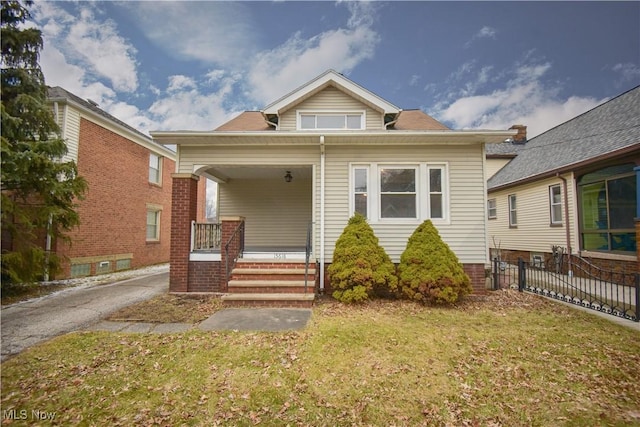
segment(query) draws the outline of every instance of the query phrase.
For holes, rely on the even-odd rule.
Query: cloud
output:
[[[63,86],[60,81],[64,82],[66,88],[81,85],[88,85],[90,81],[100,79],[109,82],[115,91],[124,92],[134,92],[138,87],[137,65],[135,60],[136,49],[120,35],[114,21],[97,19],[91,5],[79,4],[79,16],[73,16],[55,4],[44,2],[34,3],[33,15],[43,33],[44,47],[42,51],[41,66],[50,83]],[[77,83],[70,82],[73,76]]]
[[[418,83],[421,77],[422,76],[418,75],[414,74],[415,75],[412,75],[409,82],[409,86],[416,86]]]
[[[637,64],[629,63],[618,63],[612,67],[612,70],[619,75],[618,83],[623,84],[629,82],[635,82],[637,83],[640,78],[640,68]]]
[[[252,97],[258,101],[266,104],[275,100],[330,68],[345,73],[349,72],[365,60],[373,57],[376,46],[380,38],[372,28],[375,18],[375,5],[365,3],[347,2],[351,14],[346,27],[327,31],[307,39],[301,37],[301,33],[296,33],[283,44],[275,48],[258,53],[255,58],[248,76],[249,90]]]
[[[494,28],[487,26],[483,26],[478,32],[474,34],[470,40],[465,43],[465,48],[470,47],[476,40],[483,39],[487,38],[496,39],[496,35],[498,31]]]
[[[195,60],[210,64],[216,63],[226,66],[242,66],[252,60],[252,54],[258,43],[250,6],[241,2],[176,2],[159,1],[143,2],[127,2],[122,5],[134,16],[137,24],[148,40],[172,57],[183,60]]]
[[[491,66],[482,68],[477,79],[470,84],[465,82],[465,72],[459,75],[458,88],[447,95],[431,109],[430,114],[458,129],[506,129],[515,123],[528,125],[528,137],[533,137],[594,107],[605,101],[589,97],[572,96],[566,99],[559,97],[560,87],[550,83],[546,83],[544,77],[553,66],[549,63],[529,63],[520,61],[514,68],[505,71],[507,79],[499,89],[487,90],[484,83],[493,79]],[[475,69],[472,67],[466,71],[471,74]]]

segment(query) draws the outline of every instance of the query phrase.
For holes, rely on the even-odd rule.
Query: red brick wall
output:
[[[80,226],[69,234],[72,242],[70,246],[59,241],[56,252],[69,258],[82,257],[96,257],[115,254],[132,253],[131,267],[135,268],[169,261],[170,242],[171,192],[172,187],[171,174],[175,168],[175,162],[163,157],[161,186],[149,183],[148,176],[150,151],[135,143],[86,119],[81,119],[78,164],[79,175],[84,177],[88,183],[85,199],[79,202]],[[159,242],[146,242],[146,225],[147,203],[162,206]],[[68,261],[64,266],[63,276],[69,276],[70,268]]]
[[[225,280],[225,271],[223,264],[219,261],[193,261],[189,263],[188,292],[221,292],[223,284]]]

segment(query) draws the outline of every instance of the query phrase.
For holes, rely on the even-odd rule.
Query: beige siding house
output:
[[[640,206],[638,194],[640,178],[640,87],[636,87],[603,104],[520,145],[509,143],[492,145],[487,153],[487,161],[494,163],[496,171],[488,180],[487,212],[490,244],[494,255],[513,260],[521,256],[525,261],[550,260],[553,245],[563,248],[564,253],[576,255],[603,269],[632,273],[638,273],[638,236],[640,232]],[[513,158],[504,166],[497,163],[509,155]]]
[[[162,144],[175,144],[178,148],[177,172],[174,176],[173,240],[171,290],[175,292],[228,292],[234,279],[233,265],[247,260],[292,262],[309,257],[316,273],[317,291],[324,291],[326,265],[331,262],[335,243],[350,217],[357,212],[364,214],[392,260],[398,262],[409,236],[422,221],[431,219],[444,239],[456,253],[475,283],[477,292],[484,291],[484,267],[488,260],[487,222],[485,213],[486,185],[485,144],[499,142],[512,135],[514,131],[453,131],[419,110],[402,110],[334,71],[330,70],[259,111],[246,112],[213,131],[152,131],[153,139]],[[196,203],[186,195],[201,176],[219,183],[220,246],[206,253],[195,251],[191,234],[198,224],[189,224],[193,219],[187,205]],[[242,249],[235,257],[226,246],[236,241],[232,230],[224,224],[231,223],[243,234]]]

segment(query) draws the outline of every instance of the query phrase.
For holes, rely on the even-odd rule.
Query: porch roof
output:
[[[515,134],[515,130],[434,130],[412,131],[395,130],[391,131],[383,130],[375,131],[218,131],[155,131],[150,134],[156,142],[165,145],[207,145],[230,146],[263,145],[318,145],[323,135],[325,145],[386,145],[390,144],[405,145],[440,145],[494,143],[499,143]]]

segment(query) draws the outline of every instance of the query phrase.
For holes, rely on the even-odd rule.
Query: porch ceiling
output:
[[[294,180],[308,180],[312,179],[312,166],[300,166],[272,165],[265,166],[247,165],[214,165],[203,171],[205,174],[222,181],[248,179],[277,180],[283,180],[287,171],[290,171]]]

